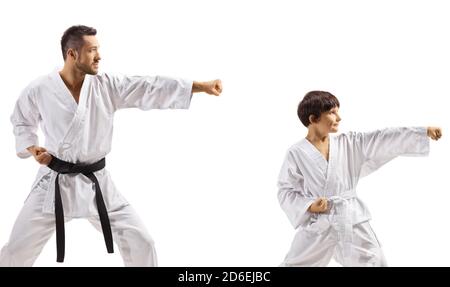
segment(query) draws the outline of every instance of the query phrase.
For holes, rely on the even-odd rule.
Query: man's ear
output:
[[[67,56],[73,58],[71,59],[76,60],[78,56],[78,54],[76,50],[71,48],[69,48],[67,52]]]

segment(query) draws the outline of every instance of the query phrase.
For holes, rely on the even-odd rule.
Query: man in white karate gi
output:
[[[22,93],[17,101],[11,120],[16,141],[17,155],[21,158],[33,157],[42,165],[32,186],[31,191],[15,223],[8,242],[0,251],[0,266],[32,266],[45,244],[56,229],[57,245],[57,262],[64,261],[64,223],[74,218],[86,218],[99,230],[103,233],[108,252],[113,253],[113,241],[117,245],[126,266],[157,266],[157,259],[153,241],[134,210],[115,187],[108,172],[105,168],[105,156],[110,152],[111,146],[114,114],[117,110],[127,108],[138,108],[143,110],[158,109],[189,109],[192,93],[201,92],[219,96],[222,90],[221,81],[197,82],[188,80],[163,77],[137,76],[132,77],[98,73],[100,57],[95,28],[83,26],[73,26],[66,30],[60,42],[65,63],[61,71],[57,70],[32,82]],[[45,136],[45,145],[40,147],[36,132],[39,125]]]
[[[319,91],[311,91],[305,95],[298,107],[298,115],[301,121],[308,129],[307,137],[289,148],[279,175],[278,186],[278,195],[279,203],[294,227],[298,229],[290,249],[281,266],[327,266],[332,257],[343,266],[386,266],[386,261],[376,236],[369,223],[370,213],[362,201],[357,197],[355,189],[360,178],[369,174],[397,156],[426,156],[429,152],[429,138],[437,140],[442,136],[440,128],[432,127],[389,128],[366,133],[352,132],[332,137],[328,134],[337,132],[339,123],[341,119],[338,113],[340,105],[338,99],[329,92]]]

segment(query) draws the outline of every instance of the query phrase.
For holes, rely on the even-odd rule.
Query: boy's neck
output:
[[[319,144],[324,144],[328,143],[329,139],[329,133],[323,134],[317,131],[310,129],[309,128],[306,138],[307,139],[312,143]]]

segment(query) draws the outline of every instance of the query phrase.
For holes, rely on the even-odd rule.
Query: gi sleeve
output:
[[[399,127],[397,128],[388,128],[367,133],[360,133],[356,135],[355,145],[361,156],[360,176],[365,176],[376,170],[383,165],[398,156],[425,156],[429,154],[429,139],[427,136],[427,127]]]
[[[190,105],[192,94],[192,87],[193,81],[184,79],[159,76],[152,77],[150,76],[107,76],[110,82],[112,99],[115,110],[127,108],[138,108],[142,110],[159,109],[188,109]]]
[[[278,199],[281,207],[287,216],[294,228],[298,228],[300,225],[304,225],[309,221],[311,214],[307,211],[310,205],[314,202],[313,198],[305,196],[304,185],[304,178],[296,162],[293,152],[289,151],[286,156],[279,175],[278,184]]]
[[[13,132],[15,136],[16,145],[16,153],[19,158],[27,158],[31,156],[31,153],[26,148],[33,145],[39,146],[37,131],[38,125],[41,118],[35,99],[33,90],[27,87],[21,94],[15,105],[15,107],[10,119],[13,126]]]

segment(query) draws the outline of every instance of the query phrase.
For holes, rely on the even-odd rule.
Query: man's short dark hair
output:
[[[65,61],[67,56],[67,51],[71,48],[80,51],[80,50],[84,43],[83,36],[88,35],[88,36],[92,35],[96,35],[97,32],[95,28],[90,27],[81,25],[77,25],[69,28],[65,31],[61,39],[61,47],[63,55]]]
[[[322,113],[330,110],[335,107],[339,107],[340,104],[337,98],[332,94],[328,92],[324,91],[309,91],[304,97],[300,103],[299,102],[297,113],[300,120],[305,127],[308,127],[311,123],[309,118],[310,114],[314,116],[314,119],[318,119]]]

